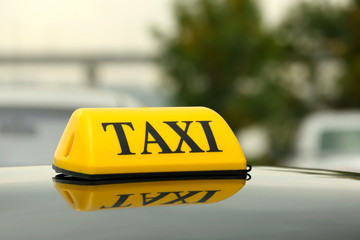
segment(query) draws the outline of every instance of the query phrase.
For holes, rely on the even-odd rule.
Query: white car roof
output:
[[[331,130],[342,131],[360,129],[360,111],[331,111],[327,112],[321,112],[312,114],[307,117],[303,122],[300,127],[298,132],[296,141],[298,150],[303,149],[303,151],[315,151],[318,147],[319,142],[319,138],[323,132]]]

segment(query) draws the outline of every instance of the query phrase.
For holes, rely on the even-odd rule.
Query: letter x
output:
[[[171,127],[180,137],[180,140],[177,149],[172,153],[184,153],[184,151],[181,151],[181,147],[184,141],[187,143],[187,144],[191,149],[190,153],[195,152],[204,152],[194,141],[187,133],[190,125],[193,121],[183,121],[186,125],[184,130],[183,130],[177,125],[177,121],[171,121],[169,122],[163,122],[165,123]]]

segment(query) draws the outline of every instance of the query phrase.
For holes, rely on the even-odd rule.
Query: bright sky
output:
[[[165,29],[171,28],[171,6],[175,0],[47,0],[0,0],[0,54],[17,52],[22,53],[65,53],[88,52],[151,52],[154,48],[154,43],[150,33],[151,26],[160,26]],[[265,14],[264,18],[269,24],[277,23],[287,10],[289,6],[300,0],[255,0],[260,2]],[[331,0],[337,2],[348,2],[345,0]]]
[[[346,5],[351,1],[349,0],[315,0],[317,1],[311,0],[255,0],[260,3],[259,7],[260,6],[264,14],[264,18],[265,22],[266,23],[270,25],[275,25],[280,22],[281,18],[285,15],[287,14],[291,14],[291,12],[289,12],[290,7],[299,2],[304,1],[302,2],[317,3],[322,1],[324,2],[328,2],[332,4],[342,5]]]
[[[43,54],[47,53],[54,54],[64,54],[129,53],[150,54],[155,51],[156,44],[150,33],[151,27],[157,26],[167,31],[171,30],[172,22],[172,12],[171,7],[176,0],[0,0],[0,54]],[[79,66],[43,66],[0,64],[0,81],[14,79],[18,81],[63,82],[82,82],[84,78],[84,69],[79,69]],[[107,66],[98,69],[99,76],[104,84],[120,83],[141,85],[146,89],[158,82],[161,77],[157,69],[152,66]],[[300,0],[254,0],[259,2],[264,14],[264,19],[267,24],[272,25],[277,24],[289,7]],[[337,2],[349,2],[346,0],[330,0]]]
[[[155,0],[149,1],[141,0],[22,0],[0,0],[0,53],[9,52],[54,52],[58,53],[79,52],[130,52],[147,51],[153,48],[149,29],[155,25],[168,26],[170,15],[169,6],[172,0]]]
[[[28,53],[34,52],[41,53],[51,52],[55,53],[94,52],[147,52],[153,50],[154,42],[150,34],[150,28],[155,25],[167,29],[171,27],[171,6],[175,0],[67,0],[0,0],[0,53],[9,53],[13,52]],[[265,22],[276,23],[287,10],[289,6],[299,0],[257,0],[261,5],[265,13]],[[338,2],[342,0],[331,0]]]

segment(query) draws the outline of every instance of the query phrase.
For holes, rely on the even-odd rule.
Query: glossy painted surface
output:
[[[251,173],[252,179],[246,183],[242,190],[224,201],[210,204],[198,205],[184,205],[138,208],[119,209],[90,212],[78,212],[70,208],[54,187],[52,178],[55,174],[50,166],[35,167],[0,168],[0,227],[1,239],[270,239],[358,239],[360,235],[360,176],[356,174],[284,168],[254,167]]]

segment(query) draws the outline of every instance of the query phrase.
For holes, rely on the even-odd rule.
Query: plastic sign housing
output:
[[[246,161],[240,146],[235,136],[229,126],[221,116],[212,110],[204,107],[177,107],[173,108],[110,108],[78,109],[72,115],[60,140],[54,156],[53,168],[58,172],[86,179],[97,179],[127,177],[131,175],[144,176],[181,175],[188,174],[192,175],[229,174],[242,173],[246,172]]]
[[[54,182],[55,187],[62,197],[63,197],[70,207],[78,211],[90,211],[116,209],[144,207],[165,206],[193,204],[204,204],[218,202],[228,198],[240,190],[245,185],[246,179],[221,179],[187,180],[171,180],[148,182],[113,183],[109,184],[93,185],[87,185],[83,182],[72,181],[64,181],[55,177]]]

